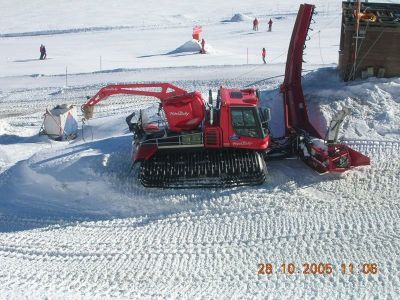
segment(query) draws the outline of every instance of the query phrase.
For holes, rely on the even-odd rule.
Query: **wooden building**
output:
[[[353,2],[342,2],[342,20],[340,44],[339,57],[339,68],[343,79],[347,81],[357,78],[366,78],[371,76],[386,77],[400,76],[400,4],[362,2],[358,13],[357,1]]]

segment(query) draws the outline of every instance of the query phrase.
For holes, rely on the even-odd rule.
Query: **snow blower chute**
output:
[[[310,166],[321,173],[333,171],[336,172],[342,172],[347,170],[352,167],[371,164],[369,158],[362,154],[350,148],[346,145],[337,143],[337,133],[344,118],[348,113],[341,113],[332,120],[328,131],[330,134],[334,133],[335,138],[329,138],[329,133],[327,142],[322,140],[322,137],[310,122],[304,97],[301,82],[301,78],[303,58],[303,51],[305,48],[305,43],[312,18],[314,10],[314,5],[302,4],[299,9],[292,35],[287,58],[284,83],[280,86],[283,94],[286,124],[285,124],[287,136],[293,135],[297,137],[300,157]]]

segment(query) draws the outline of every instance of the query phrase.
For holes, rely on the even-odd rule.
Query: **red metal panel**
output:
[[[354,150],[346,146],[348,150],[350,158],[351,158],[351,166],[357,166],[370,165],[370,158],[357,151]]]
[[[134,164],[136,162],[150,159],[158,150],[157,146],[153,144],[143,144],[139,147],[138,147],[133,156],[133,160]]]

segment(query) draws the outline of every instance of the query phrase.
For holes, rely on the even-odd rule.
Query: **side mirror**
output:
[[[271,119],[271,115],[270,108],[265,108],[264,111],[264,116],[267,122],[269,122]]]

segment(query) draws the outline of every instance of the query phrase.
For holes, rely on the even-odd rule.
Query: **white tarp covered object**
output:
[[[46,109],[46,113],[44,114],[44,118],[43,125],[41,133],[48,135],[51,138],[57,140],[63,140],[72,139],[76,137],[78,129],[77,115],[77,111],[76,106],[72,105],[63,104],[57,106],[50,110]]]

